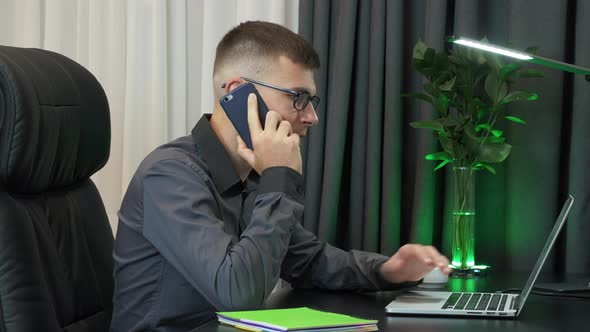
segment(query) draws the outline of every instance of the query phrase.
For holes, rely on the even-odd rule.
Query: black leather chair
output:
[[[103,167],[108,159],[110,148],[110,124],[108,103],[104,91],[93,75],[77,63],[61,55],[43,50],[0,46],[0,332],[53,331],[108,331],[111,317],[113,284],[112,273],[112,259],[113,237],[103,203],[95,186],[89,177]]]

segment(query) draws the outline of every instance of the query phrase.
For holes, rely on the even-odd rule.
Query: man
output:
[[[173,331],[188,330],[214,319],[214,311],[252,309],[259,307],[269,295],[280,277],[290,282],[295,287],[312,287],[353,290],[375,290],[396,288],[419,280],[436,266],[448,273],[448,260],[432,247],[407,244],[391,257],[357,251],[346,252],[320,242],[301,226],[303,216],[302,165],[299,140],[318,120],[315,110],[318,100],[312,71],[319,67],[318,56],[312,46],[296,34],[279,25],[263,22],[246,22],[228,32],[217,47],[213,79],[215,101],[248,80],[253,81],[269,109],[264,129],[260,126],[254,94],[248,100],[248,122],[254,149],[248,149],[217,101],[211,115],[203,116],[189,136],[180,138],[155,150],[140,165],[129,186],[121,207],[114,252],[115,280],[113,331],[139,331],[150,330]]]

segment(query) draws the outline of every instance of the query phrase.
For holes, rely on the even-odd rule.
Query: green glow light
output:
[[[476,214],[473,212],[453,212],[452,214],[456,216],[473,216]]]
[[[453,259],[452,263],[450,264],[454,267],[452,268],[457,268],[460,269],[461,267],[462,269],[460,260],[456,259]],[[475,265],[475,263],[473,259],[471,260],[467,260],[466,265],[469,268],[473,268]]]
[[[484,270],[489,268],[489,266],[485,265],[475,265],[471,267],[474,269]]]
[[[476,284],[475,279],[452,278],[449,278],[448,285],[449,290],[453,292],[475,292],[476,290]],[[478,281],[478,283],[483,283],[482,281]]]

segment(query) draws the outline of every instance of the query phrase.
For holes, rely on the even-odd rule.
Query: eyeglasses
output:
[[[247,81],[259,85],[274,89],[288,93],[293,95],[293,107],[298,111],[303,111],[308,105],[310,101],[315,111],[321,99],[317,96],[312,96],[306,92],[296,91],[276,86],[267,83],[243,77],[241,78]]]

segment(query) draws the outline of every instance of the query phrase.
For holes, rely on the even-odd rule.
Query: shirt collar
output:
[[[208,166],[212,178],[215,185],[221,194],[238,183],[242,183],[241,179],[234,167],[224,147],[212,128],[210,122],[211,114],[204,114],[195,126],[191,133],[194,141],[200,150],[202,151],[203,157]]]

